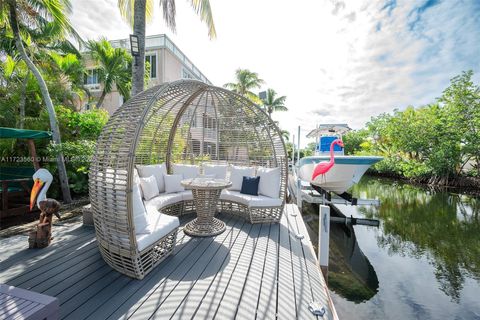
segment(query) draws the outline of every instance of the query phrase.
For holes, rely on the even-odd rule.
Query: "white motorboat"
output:
[[[324,175],[317,176],[314,180],[311,180],[315,165],[323,161],[328,161],[331,159],[327,156],[311,156],[300,159],[299,163],[298,176],[302,180],[317,186],[325,190],[341,194],[345,192],[355,184],[359,182],[364,173],[368,170],[369,167],[383,159],[382,157],[374,156],[336,156],[334,159],[334,166]]]
[[[346,124],[321,124],[307,135],[308,138],[316,137],[316,148],[314,156],[305,157],[300,160],[297,166],[298,177],[302,180],[303,184],[311,184],[321,188],[326,191],[342,194],[355,184],[359,182],[364,173],[368,170],[369,167],[383,159],[382,157],[374,156],[345,156],[343,150],[340,146],[336,145],[332,147],[332,142],[337,139],[341,138],[343,134],[351,130]],[[312,177],[316,165],[321,162],[333,162],[333,166],[324,174]]]

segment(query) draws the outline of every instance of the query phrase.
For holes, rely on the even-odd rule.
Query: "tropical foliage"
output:
[[[288,108],[285,106],[286,96],[282,96],[278,97],[276,91],[272,89],[267,89],[266,93],[266,97],[262,100],[262,104],[265,110],[271,118],[273,112],[276,111],[288,111]]]
[[[466,173],[465,168],[469,165],[474,165],[474,169],[467,173],[480,178],[480,87],[472,82],[473,71],[468,71],[452,79],[450,85],[435,103],[417,108],[411,106],[402,111],[396,110],[391,114],[383,114],[372,118],[364,129],[352,132],[344,136],[347,154],[374,154],[384,156],[384,160],[374,167],[378,172],[396,175],[437,184],[447,184],[450,179]]]
[[[118,6],[122,17],[133,27],[133,34],[138,37],[139,54],[136,58],[136,62],[132,68],[132,96],[136,95],[144,90],[145,59],[145,47],[146,23],[152,20],[153,16],[153,12],[154,0],[145,0],[141,1],[129,0],[118,0]],[[210,38],[216,38],[216,33],[212,11],[209,0],[189,0],[193,10],[199,15],[201,21],[207,25],[208,31]],[[174,33],[176,29],[176,9],[175,0],[158,0],[163,13],[163,17],[166,24]]]
[[[99,80],[103,85],[103,89],[97,103],[97,108],[101,107],[105,97],[109,93],[113,90],[115,86],[119,93],[127,100],[130,98],[131,80],[131,62],[132,58],[126,50],[122,48],[113,48],[109,42],[105,39],[98,41],[90,41],[87,43],[87,47],[93,60],[95,61],[98,74]]]
[[[235,82],[225,83],[224,87],[244,97],[249,99],[255,103],[259,104],[261,101],[257,95],[251,90],[255,89],[259,89],[264,82],[261,78],[259,78],[258,74],[247,69],[237,69],[235,73]]]
[[[68,185],[76,196],[87,192],[87,178],[88,166],[98,135],[109,117],[106,111],[96,109],[81,113],[77,111],[78,103],[89,93],[84,87],[85,66],[79,53],[71,43],[67,40],[67,36],[76,36],[65,15],[70,7],[68,1],[52,0],[46,1],[9,1],[6,6],[0,6],[0,21],[1,25],[0,54],[2,58],[0,62],[0,126],[52,131],[57,130],[62,139],[52,143],[47,140],[36,140],[37,153],[42,160],[41,165],[49,169],[56,179],[49,192],[52,197],[61,197],[58,164],[57,158],[64,159],[65,177],[68,177]],[[0,152],[4,157],[19,156],[28,156],[28,149],[24,140],[0,140]],[[10,25],[12,12],[11,7],[13,3],[17,20],[18,34],[21,46],[15,40],[14,28]],[[20,165],[17,163],[2,163],[2,165]],[[24,166],[32,166],[30,162]],[[25,57],[29,59],[28,64]]]
[[[0,43],[2,53],[21,60],[25,63],[29,71],[26,76],[31,72],[35,78],[39,87],[43,102],[48,111],[50,127],[54,143],[61,145],[61,138],[53,103],[48,86],[43,77],[41,68],[46,52],[53,50],[69,51],[73,48],[66,39],[68,35],[77,36],[71,26],[67,17],[71,7],[68,0],[24,0],[20,1],[14,0],[0,2],[0,20],[2,39]],[[71,198],[66,171],[62,152],[57,155],[57,163],[64,201],[70,202]],[[23,116],[24,108],[23,97],[20,103],[20,112]],[[22,84],[22,90],[25,90],[28,84],[28,78]],[[23,127],[23,118],[20,123]],[[42,59],[34,59],[40,56]]]

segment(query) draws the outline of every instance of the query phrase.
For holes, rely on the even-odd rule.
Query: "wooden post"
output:
[[[320,205],[319,208],[319,233],[318,231],[319,237],[318,256],[321,269],[326,281],[328,281],[328,274],[329,252],[329,246],[330,224],[330,207],[325,205]]]
[[[28,147],[31,158],[32,156],[33,164],[36,172],[40,168],[39,161],[38,163],[37,157],[35,145],[33,139],[28,139],[27,142]]]

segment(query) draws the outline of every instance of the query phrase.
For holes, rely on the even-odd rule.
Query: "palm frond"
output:
[[[209,38],[211,39],[216,38],[216,32],[215,25],[213,19],[213,15],[211,6],[209,0],[191,0],[191,4],[196,13],[199,15],[201,21],[203,22],[207,25]]]
[[[166,24],[172,31],[172,32],[176,32],[176,19],[175,21],[176,13],[176,9],[175,0],[160,0],[160,7],[162,8],[163,16],[164,20]]]

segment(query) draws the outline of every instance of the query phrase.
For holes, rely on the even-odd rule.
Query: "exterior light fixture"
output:
[[[267,98],[267,94],[266,91],[260,91],[258,95],[261,100],[265,100]]]
[[[140,52],[139,51],[139,40],[138,36],[134,34],[130,34],[130,43],[131,55],[135,57],[139,56]]]

